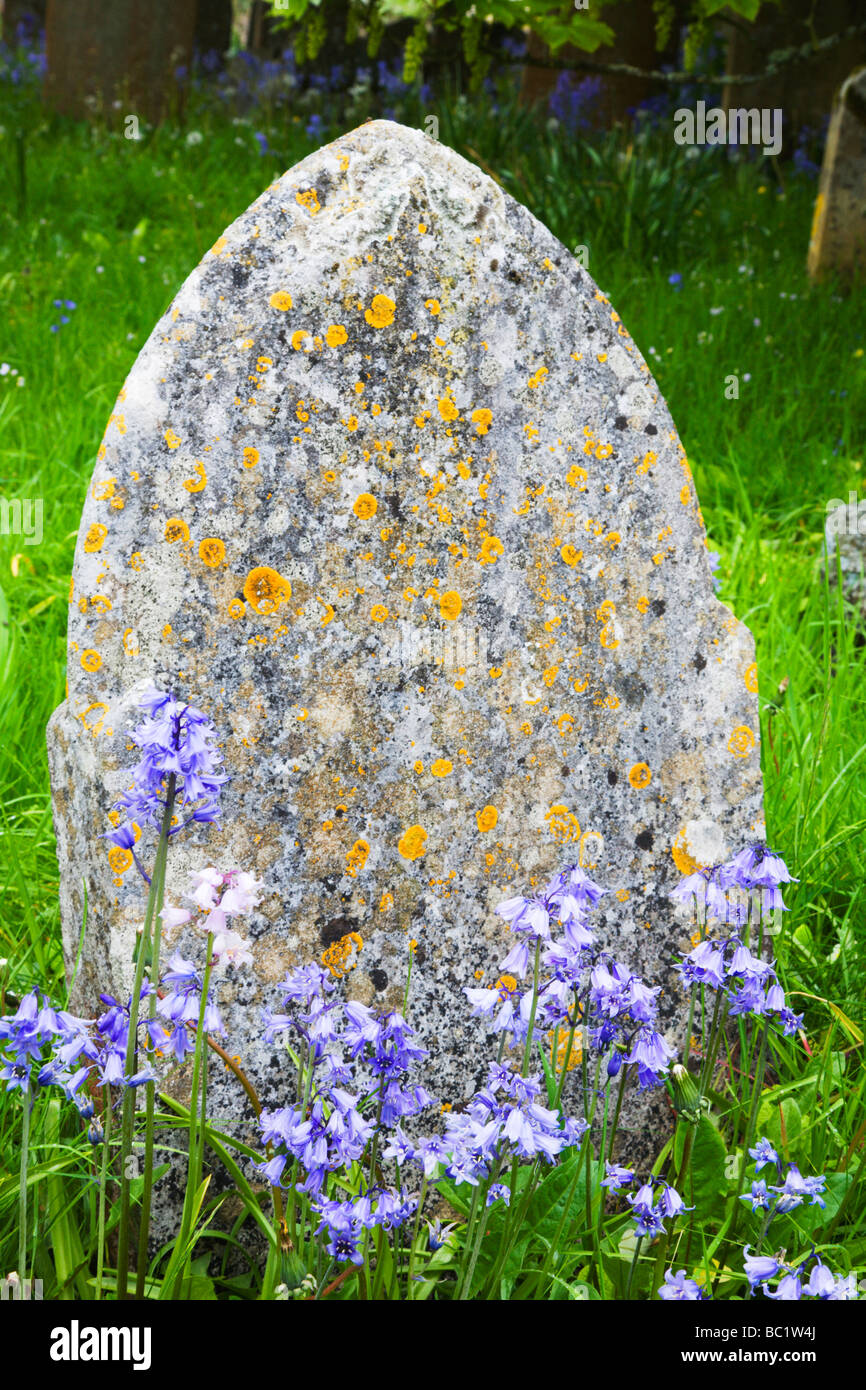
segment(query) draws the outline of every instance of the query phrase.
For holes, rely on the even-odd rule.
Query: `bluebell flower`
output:
[[[686,1276],[685,1270],[680,1270],[675,1274],[670,1270],[666,1270],[664,1277],[665,1283],[658,1291],[659,1298],[668,1301],[700,1301],[706,1299],[706,1294],[694,1280]]]
[[[802,1285],[798,1274],[789,1272],[784,1275],[773,1292],[765,1286],[764,1291],[765,1296],[773,1300],[790,1301],[800,1300],[802,1296]]]
[[[761,1284],[776,1276],[779,1272],[781,1267],[779,1261],[773,1256],[753,1256],[749,1254],[750,1246],[746,1246],[744,1250],[744,1269],[750,1285],[753,1289],[756,1285]]]
[[[159,828],[163,818],[168,777],[174,774],[176,781],[175,806],[187,818],[169,832],[175,834],[193,820],[206,823],[218,819],[221,790],[228,777],[217,770],[223,756],[214,745],[215,729],[200,710],[152,687],[141,699],[139,707],[149,716],[129,735],[141,752],[141,759],[133,771],[133,787],[122,794],[116,805],[130,821],[142,825],[149,823]]]
[[[749,1203],[754,1211],[769,1207],[771,1199],[764,1178],[752,1181],[750,1193],[741,1195],[740,1200]]]
[[[791,1164],[785,1178],[784,1185],[774,1186],[770,1189],[779,1195],[775,1210],[782,1213],[787,1212],[802,1204],[807,1196],[811,1198],[809,1205],[818,1205],[824,1209],[826,1205],[821,1196],[826,1184],[824,1176],[802,1177],[796,1164]]]
[[[606,1177],[601,1180],[601,1186],[606,1188],[612,1193],[616,1193],[634,1180],[635,1175],[634,1171],[606,1161],[605,1166]]]
[[[668,277],[668,283],[678,289],[680,288],[682,280],[682,275],[678,272],[672,272]]]
[[[625,1059],[627,1064],[637,1063],[638,1067],[638,1081],[641,1089],[659,1084],[662,1076],[668,1069],[675,1055],[661,1034],[647,1027],[640,1029],[633,1044],[631,1054]]]

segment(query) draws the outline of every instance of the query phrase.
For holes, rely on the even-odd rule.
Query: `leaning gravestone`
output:
[[[222,235],[182,288],[138,357],[110,419],[84,507],[70,597],[68,698],[51,719],[49,737],[66,953],[74,965],[87,894],[87,929],[73,1003],[91,1010],[100,991],[126,991],[143,894],[128,855],[106,846],[107,808],[129,781],[130,698],[151,679],[203,707],[221,732],[227,772],[222,828],[180,842],[169,857],[169,898],[177,904],[189,870],[213,863],[253,871],[268,887],[252,927],[254,965],[222,990],[229,1047],[273,1104],[284,1076],[260,1041],[260,1005],[279,1006],[278,980],[355,930],[364,940],[347,988],[364,1002],[401,1007],[410,939],[418,941],[409,1015],[431,1053],[424,1080],[440,1099],[458,1102],[484,1079],[491,1054],[462,990],[494,979],[511,941],[493,906],[577,860],[610,890],[594,920],[616,954],[664,986],[662,1024],[679,1049],[685,1020],[669,953],[689,943],[667,895],[685,870],[721,859],[762,833],[756,673],[751,635],[714,597],[703,525],[688,460],[647,366],[607,298],[553,235],[476,168],[418,131],[375,121],[324,147],[279,179]],[[212,1069],[212,1110],[230,1120],[248,1113],[234,1078]],[[632,1111],[632,1126],[653,1115],[645,1100]],[[665,1095],[655,1092],[655,1142]]]
[[[866,275],[866,68],[861,68],[850,76],[840,89],[834,104],[824,155],[808,253],[808,269],[810,277],[816,280],[834,272],[846,278]]]

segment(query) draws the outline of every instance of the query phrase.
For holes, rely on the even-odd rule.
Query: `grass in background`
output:
[[[843,1055],[825,1093],[843,1150],[863,1141],[854,1098],[863,1096],[864,884],[860,848],[866,823],[864,712],[866,648],[836,586],[818,583],[826,502],[860,487],[866,384],[865,301],[806,283],[805,260],[815,183],[786,173],[784,185],[767,167],[711,149],[684,156],[667,131],[584,140],[552,128],[504,100],[493,114],[485,97],[436,103],[441,138],[497,175],[567,246],[588,245],[590,271],[620,313],[660,383],[692,463],[712,547],[721,551],[722,597],[755,634],[761,682],[762,744],[768,838],[801,880],[786,896],[792,910],[777,945],[784,985],[805,1015],[811,1045]],[[0,536],[0,955],[11,962],[3,986],[17,997],[36,984],[63,998],[56,866],[44,740],[45,723],[64,694],[67,593],[80,514],[99,441],[117,394],[151,328],[207,249],[273,178],[329,137],[375,111],[363,92],[346,122],[309,139],[303,117],[264,111],[233,120],[204,106],[138,141],[48,117],[34,104],[25,122],[26,198],[11,116],[0,109],[0,158],[10,195],[0,212],[0,365],[0,493],[44,500],[44,538],[39,546]],[[92,1227],[91,1154],[73,1115],[38,1135],[34,1169],[70,1290],[79,1276],[75,1233]],[[0,1103],[0,1227],[7,1230],[18,1115]],[[422,127],[425,111],[419,102],[399,114]],[[14,1249],[0,1245],[0,1274],[14,1266]],[[739,377],[739,399],[725,399],[726,377]]]

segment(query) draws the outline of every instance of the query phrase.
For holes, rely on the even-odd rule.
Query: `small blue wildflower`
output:
[[[658,1291],[659,1298],[666,1301],[700,1301],[706,1299],[706,1294],[694,1280],[686,1276],[685,1270],[680,1270],[674,1275],[671,1270],[667,1270],[664,1275],[665,1283]]]

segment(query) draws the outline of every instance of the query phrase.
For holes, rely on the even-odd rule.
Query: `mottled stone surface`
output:
[[[834,272],[845,278],[866,275],[866,68],[861,68],[850,76],[841,87],[834,104],[824,155],[808,253],[809,275],[816,280]]]
[[[820,563],[820,579],[822,587],[828,575],[831,592],[840,581],[843,596],[856,610],[862,623],[866,623],[866,499],[861,499],[852,489],[846,502],[836,498],[834,506],[829,503],[825,525],[825,551]]]
[[[270,1052],[259,1045],[259,1004],[275,1005],[281,976],[353,929],[365,940],[349,991],[364,1001],[400,1006],[410,937],[418,941],[410,1014],[432,1052],[426,1078],[439,1097],[457,1102],[477,1085],[492,1054],[465,1005],[463,987],[494,979],[510,939],[493,905],[577,859],[612,890],[596,920],[606,942],[660,984],[667,1036],[679,1044],[684,1020],[669,955],[689,938],[666,897],[681,869],[720,858],[762,830],[756,673],[751,635],[713,596],[703,524],[687,459],[647,366],[609,301],[552,235],[479,170],[419,132],[377,121],[344,136],[285,174],[222,236],[189,278],[141,352],[112,413],[85,502],[70,597],[68,698],[48,728],[69,966],[77,951],[86,882],[89,921],[74,1003],[88,1009],[101,989],[123,990],[143,896],[134,871],[100,839],[112,799],[128,783],[124,699],[148,678],[171,686],[210,713],[221,733],[228,772],[223,829],[182,841],[170,855],[169,888],[175,902],[189,870],[211,862],[253,870],[269,887],[252,927],[255,967],[223,992],[230,1050],[274,1100]],[[212,1069],[214,1109],[227,1116],[249,1114],[233,1080]]]

